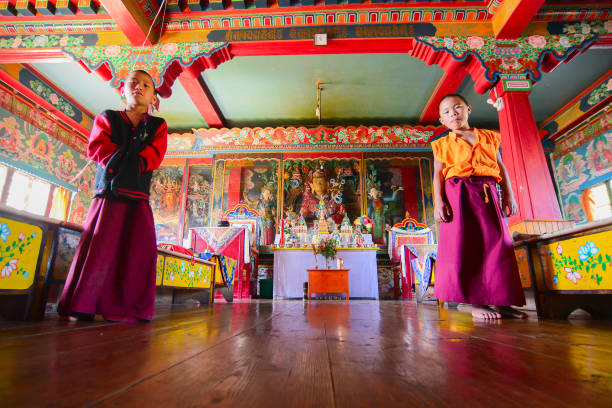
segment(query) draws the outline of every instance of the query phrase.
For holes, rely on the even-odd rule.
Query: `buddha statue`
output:
[[[329,184],[325,174],[322,170],[318,170],[313,173],[311,182],[303,198],[300,213],[309,223],[315,220],[319,220],[320,225],[322,218],[330,224],[339,224],[347,213],[341,202],[339,203],[332,199],[328,190]]]

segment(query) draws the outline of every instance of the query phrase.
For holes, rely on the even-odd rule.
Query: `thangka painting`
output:
[[[243,168],[241,176],[241,191],[242,201],[258,212],[260,216],[259,241],[260,245],[269,245],[273,244],[275,232],[277,213],[278,179],[278,161],[262,162],[258,161],[256,166]]]
[[[604,182],[612,177],[612,129],[595,137],[590,141],[554,160],[554,170],[559,189],[563,209],[566,219],[573,220],[579,224],[588,222],[584,207],[581,202],[581,195],[584,190]]]
[[[360,170],[360,161],[355,159],[334,159],[307,160],[299,159],[285,160],[283,173],[284,183],[284,200],[283,207],[284,217],[289,217],[293,219],[304,218],[310,227],[318,217],[319,211],[324,210],[326,219],[331,220],[339,226],[346,215],[351,222],[361,215]]]
[[[375,243],[384,244],[386,239],[385,228],[402,221],[407,214],[421,222],[426,221],[425,210],[425,199],[421,177],[420,162],[418,158],[410,159],[395,158],[391,159],[366,159],[366,170],[367,215],[373,220],[372,236]]]
[[[186,216],[185,221],[184,238],[188,238],[189,229],[207,226],[209,225],[210,197],[212,190],[212,167],[208,165],[195,165],[189,167],[189,173],[187,191]]]
[[[223,211],[233,207],[240,203],[244,203],[256,211],[260,215],[259,240],[259,245],[272,245],[276,229],[278,196],[278,160],[255,160],[245,159],[243,160],[228,160],[225,165],[223,185]]]
[[[68,221],[78,224],[84,224],[88,210],[93,196],[96,166],[96,162],[91,162],[76,182],[78,182],[78,189],[72,200]]]
[[[182,242],[178,242],[178,234],[181,206],[181,194],[183,178],[183,166],[164,166],[154,171],[151,186],[150,202],[153,210],[157,240],[159,242],[164,242],[176,244],[182,244]]]

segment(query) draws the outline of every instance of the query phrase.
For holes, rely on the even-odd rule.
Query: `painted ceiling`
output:
[[[568,63],[559,65],[553,72],[544,75],[541,81],[535,83],[530,96],[530,101],[536,121],[539,125],[568,103],[588,87],[609,72],[612,68],[612,49],[591,49],[576,57]],[[465,96],[472,106],[472,124],[476,126],[494,127],[498,124],[496,111],[486,101],[489,95],[482,95],[474,92],[474,83],[468,76],[457,91]]]
[[[236,127],[317,126],[317,80],[321,83],[321,126],[383,126],[398,125],[421,126],[435,124],[435,102],[448,80],[440,55],[418,56],[404,38],[492,38],[513,30],[513,37],[552,35],[566,32],[568,24],[588,20],[590,30],[603,36],[587,44],[593,48],[569,58],[534,83],[530,98],[536,122],[541,125],[593,84],[609,75],[612,68],[612,6],[609,2],[594,0],[587,3],[572,1],[484,0],[426,1],[416,0],[399,3],[381,0],[277,0],[167,0],[167,8],[160,10],[157,0],[136,0],[129,2],[114,0],[38,0],[34,2],[9,0],[0,4],[0,64],[0,71],[17,72],[16,64],[21,63],[91,116],[105,109],[122,107],[117,90],[111,87],[107,73],[75,62],[62,53],[69,41],[83,41],[101,48],[163,44],[209,44],[215,40],[221,49],[229,42],[230,57],[207,56],[206,67],[191,66],[181,74],[170,75],[171,97],[162,100],[159,115],[167,120],[170,130],[179,133],[207,127]],[[483,83],[475,84],[472,71],[461,75],[454,89],[466,96],[473,106],[472,126],[497,126],[497,112],[487,104],[488,93],[481,94]],[[327,32],[330,42],[327,47],[312,47],[314,33]],[[38,54],[24,52],[26,41],[33,43],[32,48],[45,48]],[[159,9],[164,23],[151,25]],[[503,13],[509,13],[511,23],[504,26]],[[190,71],[194,78],[185,81],[185,72]],[[174,69],[166,65],[164,75]],[[162,47],[153,53],[165,52]]]
[[[315,109],[317,105],[316,80],[322,80],[322,124],[347,126],[420,125],[419,118],[426,104],[443,74],[443,70],[434,65],[428,66],[420,60],[405,54],[384,54],[316,55],[247,57],[236,58],[202,74],[202,78],[207,85],[226,122],[226,127],[309,126],[318,125]],[[530,96],[536,122],[541,123],[602,76],[612,69],[612,49],[596,49],[586,51],[567,64],[563,64],[536,83]],[[94,74],[85,72],[77,63],[38,63],[31,66],[70,95],[93,115],[105,109],[119,109],[122,105],[117,91]],[[207,126],[178,81],[172,87],[173,92],[169,99],[162,99],[159,116],[166,118],[170,129],[179,132]],[[487,96],[474,91],[474,83],[468,75],[457,91],[465,96],[473,107],[472,126],[497,126],[497,112],[486,102]]]

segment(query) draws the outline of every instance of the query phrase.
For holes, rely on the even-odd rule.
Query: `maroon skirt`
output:
[[[453,177],[445,180],[445,194],[452,211],[451,222],[440,223],[438,248],[435,275],[435,296],[443,301],[483,305],[505,306],[526,304],[521,283],[511,238],[503,216],[495,179],[491,177]]]
[[[58,306],[58,313],[64,316],[76,314],[101,314],[105,319],[121,321],[151,320],[154,314],[156,286],[156,271],[157,253],[153,214],[147,200],[126,200],[114,198],[94,198],[91,203],[80,242],[74,257]]]

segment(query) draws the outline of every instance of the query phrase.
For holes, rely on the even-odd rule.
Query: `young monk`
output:
[[[526,314],[511,307],[511,305],[524,305],[525,301],[511,238],[505,222],[503,210],[507,216],[515,215],[517,208],[506,169],[501,159],[499,149],[501,136],[498,132],[471,128],[467,122],[472,109],[461,95],[451,94],[444,97],[439,106],[440,122],[451,131],[447,136],[432,142],[434,157],[434,174],[433,179],[435,207],[435,219],[440,222],[436,274],[435,296],[444,301],[472,304],[473,319],[499,319],[504,317],[527,318]],[[499,182],[502,192],[501,203],[497,187]]]
[[[98,164],[95,180],[95,196],[92,200],[84,226],[84,230],[66,281],[58,307],[59,314],[64,317],[75,317],[81,320],[92,320],[95,314],[100,314],[107,320],[124,322],[149,321],[153,317],[155,300],[157,251],[153,215],[148,199],[152,173],[161,163],[167,148],[167,125],[163,119],[149,116],[148,112],[157,100],[153,79],[146,71],[136,70],[129,74],[122,92],[126,100],[126,108],[122,111],[107,110],[96,117],[90,136],[87,151],[87,156]]]

